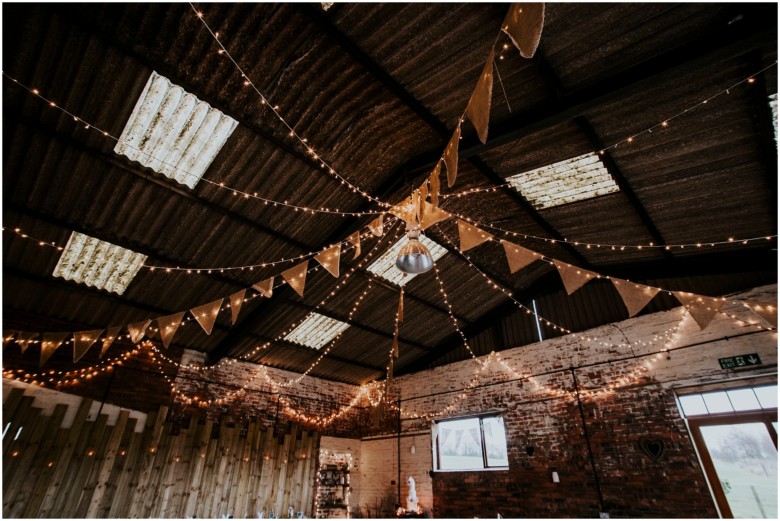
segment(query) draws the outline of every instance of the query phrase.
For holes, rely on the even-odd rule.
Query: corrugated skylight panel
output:
[[[284,337],[284,340],[316,349],[321,348],[336,337],[340,333],[348,328],[349,324],[312,312],[292,331]]]
[[[507,178],[513,187],[519,192],[537,209],[554,207],[619,191],[619,188],[596,153],[590,153],[559,162],[513,176]]]
[[[73,232],[67,243],[57,264],[52,275],[122,295],[147,259],[147,256],[119,246],[111,244],[77,232]]]
[[[777,145],[778,129],[778,95],[779,94],[775,93],[769,96],[769,103],[772,115],[772,120],[775,140]]]
[[[238,122],[223,113],[153,71],[114,149],[117,154],[121,154],[189,187],[194,188],[236,127]]]
[[[401,271],[394,265],[399,252],[406,243],[408,239],[404,237],[396,243],[366,269],[371,272],[394,285],[403,286],[418,274],[407,274]],[[438,260],[446,253],[446,249],[434,241],[423,235],[420,234],[419,241],[428,248],[434,261]]]

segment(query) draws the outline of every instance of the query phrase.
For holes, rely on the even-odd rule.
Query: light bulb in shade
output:
[[[415,227],[409,229],[407,233],[408,241],[399,252],[395,264],[398,269],[405,273],[414,274],[420,274],[429,271],[433,266],[433,260],[428,248],[419,241],[419,228]]]

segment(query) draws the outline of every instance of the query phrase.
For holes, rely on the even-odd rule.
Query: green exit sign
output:
[[[761,365],[762,363],[758,354],[754,353],[752,354],[748,354],[724,358],[720,358],[719,362],[722,369],[731,369],[748,366]]]

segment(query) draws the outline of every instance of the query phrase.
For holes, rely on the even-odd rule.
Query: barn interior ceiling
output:
[[[231,357],[354,384],[384,378],[397,329],[396,375],[414,371],[627,318],[629,313],[610,279],[592,280],[569,296],[553,260],[596,273],[668,290],[718,296],[777,281],[777,6],[773,4],[547,4],[541,41],[532,59],[522,58],[501,27],[510,4],[335,4],[326,11],[321,4],[50,4],[3,4],[3,332],[77,332],[151,325],[146,336],[161,345],[159,316],[186,321],[168,338],[170,354],[185,348],[206,352],[210,364]],[[461,128],[457,180],[451,188],[442,164],[439,207],[451,216],[423,230],[423,239],[434,257],[436,270],[406,278],[391,265],[404,240],[404,224],[391,209],[427,181],[456,129]],[[459,124],[493,45],[496,49],[488,136],[483,144],[469,118]],[[501,238],[545,257],[511,273]],[[458,222],[466,220],[495,238],[464,251]],[[675,297],[662,290],[641,310],[642,314],[680,305]],[[39,356],[6,348],[6,361]],[[402,286],[405,317],[396,321]],[[61,348],[53,356],[65,360],[73,356]],[[341,255],[329,263],[322,251]]]

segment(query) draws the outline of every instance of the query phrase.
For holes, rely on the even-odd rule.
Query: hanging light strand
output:
[[[201,181],[221,190],[226,190],[234,196],[249,200],[255,200],[272,207],[286,207],[298,212],[315,215],[320,213],[348,217],[354,217],[382,215],[388,213],[385,211],[374,211],[352,212],[339,209],[322,207],[316,208],[293,204],[288,201],[278,201],[263,197],[256,192],[249,192],[227,186],[222,182],[213,181],[201,176]],[[48,98],[40,94],[38,89],[27,86],[3,71],[3,76],[10,80],[26,91],[46,103],[49,107],[57,110],[69,116],[76,124],[83,125],[84,129],[97,132],[105,138],[124,145],[152,161],[157,162],[179,172],[187,177],[196,177],[191,173],[176,165],[167,162],[163,159],[155,157],[151,153],[137,148],[105,130],[85,120],[71,111],[60,106]],[[391,205],[381,204],[386,207]]]

